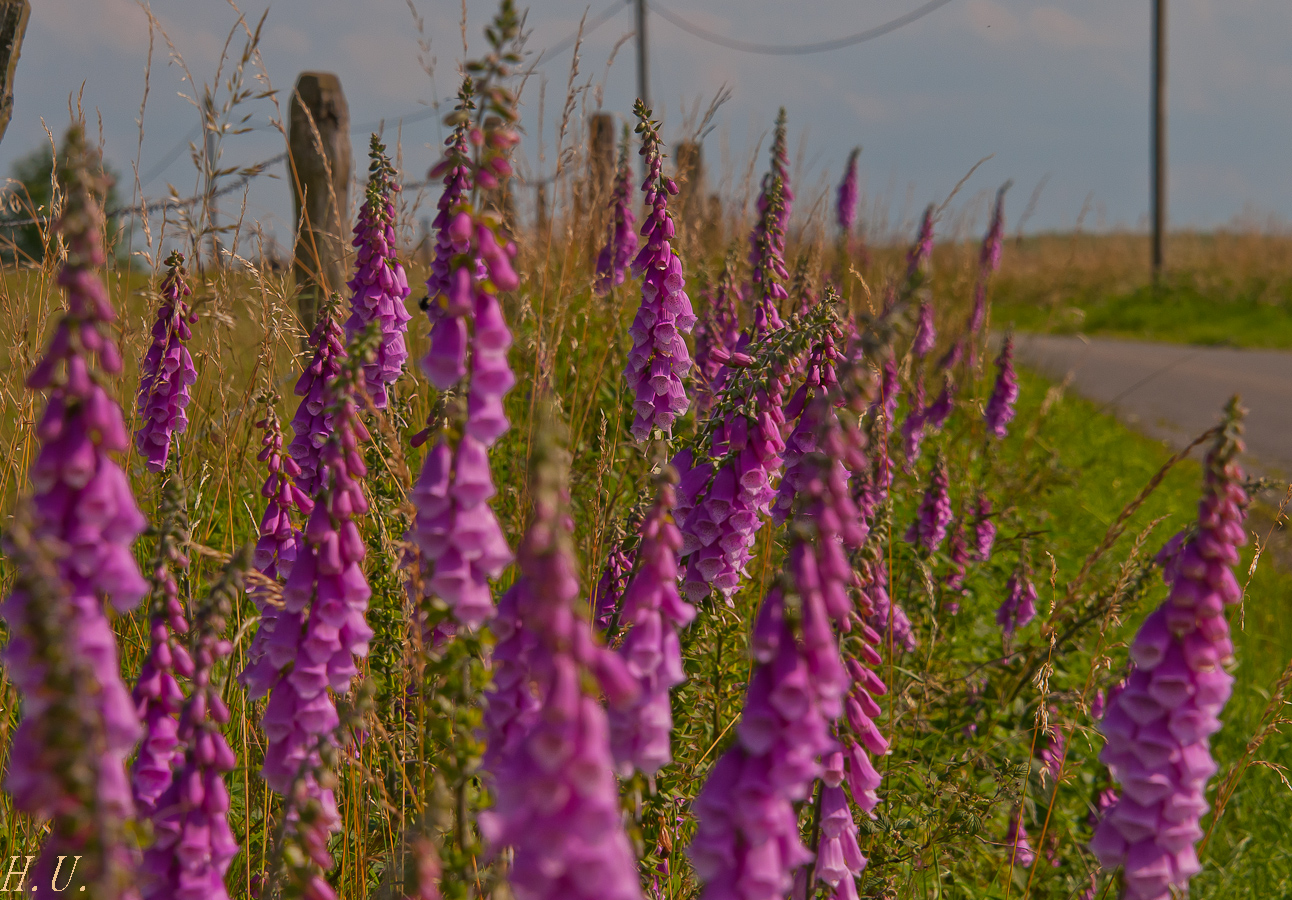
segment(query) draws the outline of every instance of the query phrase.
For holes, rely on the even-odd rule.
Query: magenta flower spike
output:
[[[709,460],[677,466],[684,478],[679,487],[680,501],[689,508],[682,524],[684,557],[688,560],[682,589],[689,600],[696,603],[716,590],[730,602],[744,575],[763,516],[769,512],[777,493],[773,484],[783,465],[784,394],[788,361],[778,361],[742,388],[752,399],[751,409],[731,411],[713,430]],[[745,367],[753,362],[746,350],[783,325],[776,308],[787,295],[781,283],[785,267],[776,250],[779,239],[779,189],[774,178],[762,218],[758,291],[752,326],[743,334],[729,360],[727,382],[739,357]]]
[[[1023,869],[1030,868],[1035,860],[1035,853],[1030,844],[1028,835],[1022,819],[1022,813],[1019,809],[1011,818],[1006,834],[1005,842],[1009,855],[1011,868],[1017,867]]]
[[[493,213],[477,211],[466,185],[496,186],[511,172],[507,154],[517,141],[512,121],[490,116],[479,136],[477,159],[469,159],[461,152],[469,144],[454,144],[431,174],[464,170],[463,191],[444,232],[453,249],[445,278],[428,280],[428,314],[431,321],[430,350],[422,366],[433,386],[442,392],[454,389],[467,401],[452,412],[449,428],[441,432],[426,457],[412,494],[417,516],[408,537],[420,550],[418,587],[422,604],[437,596],[449,606],[457,623],[474,629],[495,612],[489,580],[498,577],[513,558],[489,502],[495,493],[487,450],[510,428],[502,401],[515,382],[507,357],[512,341],[498,293],[514,290],[520,283],[511,263],[517,247],[502,234],[500,221]],[[459,104],[448,123],[472,130],[472,84],[468,78],[459,95]],[[416,447],[432,436],[430,428],[413,438]],[[424,642],[434,643],[434,627],[425,627]]]
[[[60,176],[66,194],[59,227],[68,251],[58,278],[68,305],[46,350],[27,378],[29,389],[48,391],[48,402],[34,429],[39,446],[30,469],[33,542],[58,548],[47,578],[31,572],[32,586],[16,588],[2,607],[12,635],[5,651],[6,673],[23,696],[22,718],[11,744],[6,783],[17,808],[40,820],[53,818],[34,871],[38,881],[52,877],[59,855],[87,854],[88,879],[103,879],[101,896],[119,896],[126,889],[106,883],[132,867],[116,827],[134,812],[124,761],[140,737],[140,724],[119,669],[115,636],[104,610],[105,600],[120,614],[133,609],[148,589],[129,548],[145,526],[125,474],[112,457],[129,449],[129,438],[120,409],[105,386],[105,377],[121,373],[121,358],[109,332],[116,315],[95,269],[105,263],[98,155],[86,147],[82,127],[72,126],[65,141]],[[77,722],[59,720],[71,703],[86,731],[77,731]],[[94,774],[93,786],[75,784],[77,772]],[[51,596],[49,609],[34,609],[42,592]],[[66,655],[67,667],[52,666],[48,655]],[[47,631],[50,610],[58,614],[55,634]],[[82,695],[80,701],[64,695],[69,691]]]
[[[736,348],[740,338],[738,308],[744,299],[737,280],[732,258],[725,261],[716,285],[711,291],[706,290],[705,312],[695,327],[695,370],[697,374],[696,397],[697,409],[706,414],[721,391],[727,372],[724,361]]]
[[[361,483],[366,473],[359,447],[369,436],[357,414],[356,398],[363,358],[347,359],[343,370],[324,388],[324,412],[333,429],[319,453],[327,478],[317,494],[283,590],[282,605],[260,667],[277,669],[277,678],[244,676],[253,699],[261,697],[268,681],[268,700],[262,722],[267,744],[261,773],[272,790],[295,801],[316,801],[321,811],[316,821],[303,828],[305,840],[323,840],[341,827],[332,790],[319,784],[312,773],[320,767],[320,744],[331,740],[340,718],[330,692],[345,694],[357,672],[356,659],[367,655],[371,632],[365,617],[370,591],[362,567],[366,551],[354,518],[364,516],[369,508]],[[330,864],[324,849],[316,859],[324,869]]]
[[[190,400],[190,386],[196,382],[196,370],[185,344],[191,337],[191,324],[194,320],[185,298],[191,294],[183,264],[185,258],[177,251],[173,251],[166,261],[168,271],[160,290],[162,299],[152,331],[152,343],[141,365],[141,378],[137,396],[137,411],[141,421],[135,436],[137,446],[151,472],[160,472],[165,469],[173,436],[185,432],[187,425],[186,408]]]
[[[885,645],[911,652],[919,645],[911,623],[901,604],[891,598],[888,588],[888,572],[882,561],[863,561],[859,568],[859,574],[862,593],[866,597],[870,611],[865,620],[866,624],[883,636]]]
[[[588,621],[575,612],[581,598],[565,478],[566,459],[557,448],[549,425],[537,436],[530,472],[530,490],[534,505],[531,521],[517,554],[521,575],[501,601],[494,631],[498,638],[493,660],[495,684],[486,694],[484,767],[495,802],[477,821],[492,853],[511,846],[513,854],[509,875],[515,895],[537,900],[640,900],[641,891],[632,847],[624,830],[610,748],[610,730],[602,704],[583,689],[584,675],[594,676],[616,706],[635,700],[636,684],[616,655],[594,641]]]
[[[656,430],[668,436],[676,419],[685,414],[690,405],[683,380],[692,366],[683,335],[690,333],[696,321],[685,287],[680,257],[670,243],[676,229],[667,205],[669,195],[678,193],[676,184],[662,173],[662,156],[657,124],[650,119],[650,112],[639,99],[634,110],[639,120],[637,130],[642,136],[641,152],[649,172],[642,185],[648,212],[641,231],[647,241],[634,260],[632,268],[643,276],[642,301],[629,332],[633,340],[624,373],[629,388],[634,394],[634,420],[630,429],[636,441],[646,441]]]
[[[945,460],[940,455],[931,472],[929,484],[921,503],[917,520],[911,524],[905,536],[906,542],[915,543],[929,553],[936,552],[945,538],[953,513],[948,489],[949,483]]]
[[[1005,193],[1013,182],[1007,182],[997,193],[990,224],[981,246],[977,278],[975,284],[973,305],[967,329],[970,345],[970,362],[972,366],[975,362],[974,356],[980,332],[986,324],[987,308],[987,289],[991,276],[999,268],[1002,252],[1004,221],[1003,205]]]
[[[935,208],[931,203],[926,209],[922,217],[916,242],[908,252],[906,278],[909,285],[915,284],[918,279],[924,279],[924,270],[931,261],[934,239],[934,227],[936,212]]]
[[[917,320],[915,333],[912,339],[911,350],[919,359],[925,357],[934,347],[937,336],[932,305],[929,301],[925,300],[920,304]]]
[[[770,153],[770,168],[763,178],[757,203],[759,219],[750,236],[750,265],[755,285],[759,282],[769,251],[783,263],[786,247],[786,238],[794,197],[790,184],[786,126],[787,122],[786,109],[782,107],[778,111]],[[768,217],[774,189],[777,194],[777,209]],[[777,274],[782,283],[788,280],[788,274],[783,271]],[[779,180],[779,187],[774,186]]]
[[[1061,728],[1051,725],[1047,733],[1046,746],[1040,751],[1039,756],[1043,770],[1050,778],[1057,782],[1063,770],[1066,756],[1066,742]]]
[[[445,156],[442,165],[443,189],[437,204],[437,214],[433,222],[436,238],[435,252],[427,282],[428,300],[432,301],[449,293],[453,258],[461,252],[458,239],[450,233],[450,226],[461,206],[469,201],[472,186],[470,165],[469,118],[457,123],[445,143]],[[468,80],[459,96],[459,109],[469,109],[471,85]]]
[[[174,570],[187,568],[189,561],[182,548],[189,538],[183,485],[173,472],[163,484],[158,546],[154,559],[149,618],[150,647],[131,695],[144,731],[137,756],[130,770],[132,794],[139,817],[151,819],[156,812],[158,800],[171,784],[173,766],[183,755],[179,747],[179,723],[177,718],[184,701],[184,695],[175,675],[192,678],[193,663],[185,646],[174,637],[189,630],[180,598]]]
[[[994,389],[987,403],[984,416],[988,431],[997,438],[1003,438],[1007,435],[1008,425],[1015,416],[1015,404],[1019,395],[1019,386],[1013,366],[1013,335],[1007,335],[996,363],[998,368],[998,373]]]
[[[618,163],[615,188],[611,200],[612,212],[606,243],[598,255],[595,268],[594,288],[597,294],[604,296],[614,287],[623,283],[629,264],[637,250],[638,244],[632,200],[632,176],[628,158],[629,132],[625,124]]]
[[[1007,596],[996,612],[996,622],[1002,629],[1007,638],[1017,629],[1026,626],[1035,617],[1036,611],[1037,590],[1021,566],[1011,575],[1006,587]]]
[[[253,558],[255,569],[270,579],[285,580],[297,556],[300,534],[297,526],[313,509],[313,501],[294,483],[301,471],[294,460],[283,452],[283,435],[275,407],[277,396],[269,393],[265,398],[267,415],[256,424],[265,431],[258,460],[266,464],[268,473],[260,494],[268,501],[259,526],[259,535]],[[289,638],[287,632],[300,626],[299,617],[287,616],[284,620],[285,633],[276,636],[282,606],[270,602],[267,592],[256,588],[250,595],[260,614],[259,625],[249,648],[247,666],[238,677],[239,682],[253,697],[265,696],[278,679],[281,663],[276,664],[269,659],[269,648]]]
[[[380,339],[375,356],[364,368],[365,387],[375,409],[385,409],[388,402],[388,389],[401,375],[407,356],[405,334],[411,317],[404,306],[410,290],[405,272],[397,254],[394,195],[401,189],[384,147],[374,133],[371,138],[369,178],[365,198],[354,231],[353,245],[356,249],[356,271],[348,286],[352,293],[350,315],[345,324],[346,340],[351,343],[371,322],[378,322]]]
[[[855,615],[849,593],[856,576],[847,561],[847,551],[859,547],[858,511],[852,502],[841,458],[854,456],[859,448],[847,446],[831,410],[832,397],[820,396],[812,402],[819,407],[814,419],[822,424],[820,452],[814,454],[815,474],[798,493],[792,542],[785,564],[785,577],[769,592],[755,621],[751,641],[756,663],[732,747],[720,758],[693,805],[698,824],[689,852],[695,872],[705,885],[701,898],[733,897],[748,900],[786,895],[792,888],[794,871],[813,857],[801,843],[796,804],[808,799],[815,779],[824,775],[838,785],[843,767],[835,755],[842,749],[832,735],[832,723],[842,718],[861,743],[849,745],[848,776],[863,803],[879,782],[866,752],[883,755],[889,747],[875,725],[873,695],[887,691],[875,671],[854,659],[843,662],[835,630],[849,628]],[[854,871],[843,854],[846,825],[832,808],[831,836],[840,838],[840,858],[821,856],[829,864],[817,873],[838,883]],[[871,655],[881,639],[873,630],[862,628]],[[797,615],[786,615],[786,593],[797,594]],[[852,860],[857,872],[865,863],[858,852]],[[820,760],[830,759],[828,775]]]
[[[795,426],[786,440],[783,454],[784,472],[779,485],[772,514],[775,522],[779,524],[789,517],[797,494],[814,475],[810,455],[817,450],[817,441],[823,423],[813,418],[822,412],[821,405],[812,402],[817,397],[838,387],[836,366],[843,356],[837,344],[842,340],[842,329],[836,321],[813,348],[809,356],[804,380],[783,410],[786,420],[795,419]]]
[[[346,354],[343,331],[337,319],[337,305],[334,298],[328,298],[318,311],[318,319],[309,340],[314,356],[297,381],[294,392],[301,399],[291,423],[294,435],[287,451],[299,473],[294,476],[295,484],[306,497],[314,497],[327,479],[321,450],[335,429],[327,405],[327,388],[340,372]]]
[[[625,594],[621,620],[630,627],[618,651],[628,673],[640,683],[639,698],[630,706],[609,711],[611,750],[619,776],[628,777],[634,769],[650,776],[671,761],[670,735],[672,724],[669,690],[685,681],[678,632],[695,618],[696,609],[682,600],[678,590],[678,555],[683,539],[673,517],[676,473],[670,469],[659,480],[655,505],[643,520],[638,557],[639,563]]]
[[[929,411],[925,401],[925,390],[922,372],[916,374],[914,386],[909,396],[908,411],[901,427],[903,450],[905,460],[904,471],[909,473],[919,457],[929,415]]]
[[[1209,737],[1221,727],[1219,716],[1232,690],[1233,678],[1223,667],[1234,654],[1224,607],[1239,603],[1242,593],[1233,571],[1240,546],[1245,543],[1244,522],[1248,498],[1241,485],[1244,475],[1235,458],[1243,450],[1241,412],[1235,397],[1228,406],[1222,428],[1207,458],[1204,490],[1196,529],[1184,541],[1175,562],[1168,569],[1170,589],[1167,599],[1144,620],[1130,648],[1132,670],[1122,690],[1108,699],[1100,728],[1108,740],[1100,757],[1121,787],[1120,796],[1096,828],[1090,847],[1107,871],[1122,865],[1125,900],[1158,900],[1187,894],[1189,880],[1201,869],[1194,847],[1202,835],[1198,820],[1207,812],[1206,787],[1218,768],[1209,750]]]
[[[856,208],[858,200],[858,182],[857,178],[858,160],[862,148],[856,147],[850,153],[845,168],[845,174],[837,189],[836,219],[841,233],[846,237],[851,234],[855,219]]]
[[[977,560],[985,562],[990,559],[997,531],[996,526],[992,519],[992,505],[990,499],[981,493],[976,500],[976,516],[974,528],[974,544]]]
[[[223,776],[238,763],[220,728],[228,724],[231,716],[221,697],[220,684],[212,678],[215,663],[230,654],[233,645],[224,636],[228,619],[241,588],[242,574],[251,561],[246,551],[229,563],[195,615],[193,690],[180,715],[179,737],[185,747],[180,769],[157,805],[154,823],[155,843],[145,852],[141,872],[144,900],[162,900],[191,897],[206,900],[229,900],[223,878],[239,847],[228,822],[229,797]]]
[[[634,556],[625,551],[624,540],[620,540],[611,549],[602,575],[594,591],[591,604],[596,626],[604,633],[614,622],[624,596],[634,565]]]
[[[965,593],[964,583],[967,565],[971,558],[966,540],[965,525],[962,518],[958,518],[952,530],[948,552],[949,570],[942,583],[949,592]],[[959,611],[959,602],[950,599],[945,606],[948,613],[954,615]]]

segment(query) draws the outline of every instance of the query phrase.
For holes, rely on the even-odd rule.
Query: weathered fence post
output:
[[[305,72],[299,76],[290,107],[288,136],[291,180],[297,229],[293,268],[299,293],[299,315],[307,331],[312,331],[320,296],[340,290],[346,281],[343,265],[352,162],[349,132],[350,122],[348,108],[338,77],[333,73]]]
[[[2,139],[11,118],[14,100],[13,85],[22,42],[31,9],[29,0],[0,0],[0,139]]]

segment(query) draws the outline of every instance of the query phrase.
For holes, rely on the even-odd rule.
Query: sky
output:
[[[904,228],[927,202],[942,202],[977,162],[988,156],[958,195],[982,223],[987,195],[1012,178],[1008,209],[1012,229],[1044,180],[1026,230],[1145,228],[1149,201],[1150,0],[952,0],[925,17],[870,42],[831,52],[790,56],[753,55],[708,44],[653,13],[649,20],[651,96],[667,142],[688,133],[687,113],[726,85],[732,96],[719,110],[704,150],[711,181],[726,173],[722,189],[738,193],[752,152],[765,141],[778,106],[787,106],[799,211],[817,202],[838,179],[849,149],[862,144],[861,175],[872,222]],[[14,116],[0,146],[0,172],[67,126],[69,101],[79,95],[92,131],[100,128],[108,162],[125,176],[120,191],[129,198],[136,158],[145,197],[195,194],[199,182],[184,146],[199,121],[185,69],[201,87],[213,83],[227,38],[235,60],[244,42],[233,6],[218,0],[154,0],[151,68],[148,8],[131,0],[35,0],[16,78]],[[1169,0],[1169,196],[1172,227],[1200,229],[1292,221],[1292,4],[1284,0]],[[242,11],[252,26],[267,9],[259,51],[281,110],[300,70],[318,69],[339,74],[356,128],[384,120],[388,139],[398,136],[404,179],[420,180],[437,156],[445,131],[430,105],[453,96],[463,55],[460,2],[425,0],[244,0]],[[741,41],[809,44],[877,26],[920,7],[924,0],[656,0],[698,26]],[[590,83],[580,102],[628,117],[636,90],[636,42],[626,40],[635,23],[627,4],[583,41],[577,85]],[[545,56],[523,89],[523,173],[549,174],[573,50]],[[586,9],[590,20],[615,5],[612,0],[532,0],[527,19],[533,53],[571,37]],[[242,165],[282,153],[282,136],[267,126],[277,108],[263,98],[239,106],[256,130],[223,140],[221,164]],[[292,231],[287,182],[262,176],[246,192],[246,215],[285,242]],[[482,29],[495,4],[465,0],[469,53],[483,53]],[[357,178],[365,169],[366,133],[353,134]],[[221,212],[235,212],[241,195],[231,195]],[[147,84],[141,147],[138,122]]]

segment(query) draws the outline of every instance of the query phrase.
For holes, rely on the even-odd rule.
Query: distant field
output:
[[[1100,235],[1068,234],[1041,235],[1008,242],[994,289],[993,327],[1059,333],[1082,333],[1196,344],[1271,348],[1292,347],[1292,237],[1233,233],[1171,235],[1168,245],[1166,274],[1158,291],[1150,285],[1148,236],[1127,234]]]

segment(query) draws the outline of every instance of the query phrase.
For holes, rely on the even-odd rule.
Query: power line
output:
[[[818,53],[845,48],[888,34],[927,15],[952,2],[952,0],[931,0],[911,12],[876,27],[836,39],[813,43],[790,45],[752,43],[729,38],[694,24],[683,17],[651,0],[647,0],[649,7],[667,21],[693,36],[725,48],[750,53],[766,55],[794,55]]]

